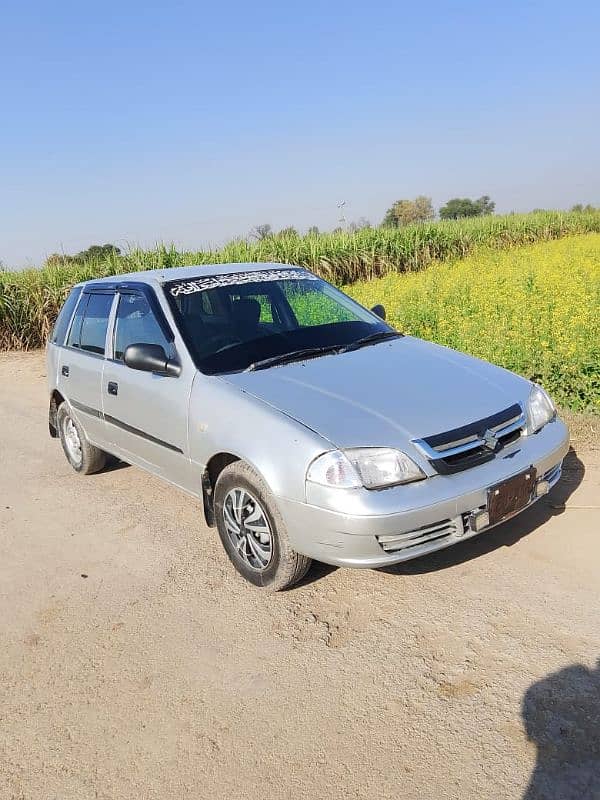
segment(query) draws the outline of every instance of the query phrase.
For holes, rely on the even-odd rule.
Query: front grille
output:
[[[457,535],[462,535],[464,529],[461,516],[453,519],[447,519],[400,534],[376,536],[377,540],[384,551],[389,552],[403,551],[442,539]]]
[[[515,404],[498,413],[452,430],[414,440],[413,444],[426,456],[438,473],[449,474],[464,470],[492,460],[497,452],[518,439],[526,423],[525,415],[520,404]]]

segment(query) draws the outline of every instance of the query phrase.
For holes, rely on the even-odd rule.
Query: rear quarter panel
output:
[[[46,346],[46,369],[48,393],[50,396],[57,387],[58,364],[59,358],[59,348],[50,342]]]

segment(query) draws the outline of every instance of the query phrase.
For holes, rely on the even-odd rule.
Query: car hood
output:
[[[491,415],[519,401],[526,402],[529,391],[529,383],[513,373],[450,349],[411,337],[407,336],[347,353],[329,355],[257,371],[225,375],[223,379],[260,399],[321,435],[336,447],[377,446],[407,447],[410,440],[450,430]]]

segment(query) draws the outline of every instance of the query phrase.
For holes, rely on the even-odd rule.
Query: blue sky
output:
[[[8,267],[39,263],[49,252],[76,252],[93,243],[152,245],[159,240],[196,248],[246,234],[256,223],[334,228],[338,220],[337,201],[346,200],[348,220],[364,216],[377,224],[394,199],[426,193],[438,207],[449,197],[491,195],[500,211],[569,206],[576,202],[600,204],[600,5],[596,2],[394,2],[202,2],[24,2],[3,3],[0,12],[0,258]]]

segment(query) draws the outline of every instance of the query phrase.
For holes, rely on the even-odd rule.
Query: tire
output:
[[[267,591],[274,592],[290,588],[304,577],[311,565],[311,559],[294,551],[290,545],[284,523],[271,492],[259,475],[246,463],[239,461],[227,466],[219,475],[215,489],[215,514],[218,531],[224,548],[235,569],[250,583]],[[237,526],[239,533],[234,532]]]
[[[83,429],[77,420],[71,413],[66,403],[62,402],[57,413],[57,426],[60,439],[66,458],[77,473],[87,475],[99,472],[106,464],[106,454],[88,441]],[[79,441],[79,454],[76,447],[74,431]]]

